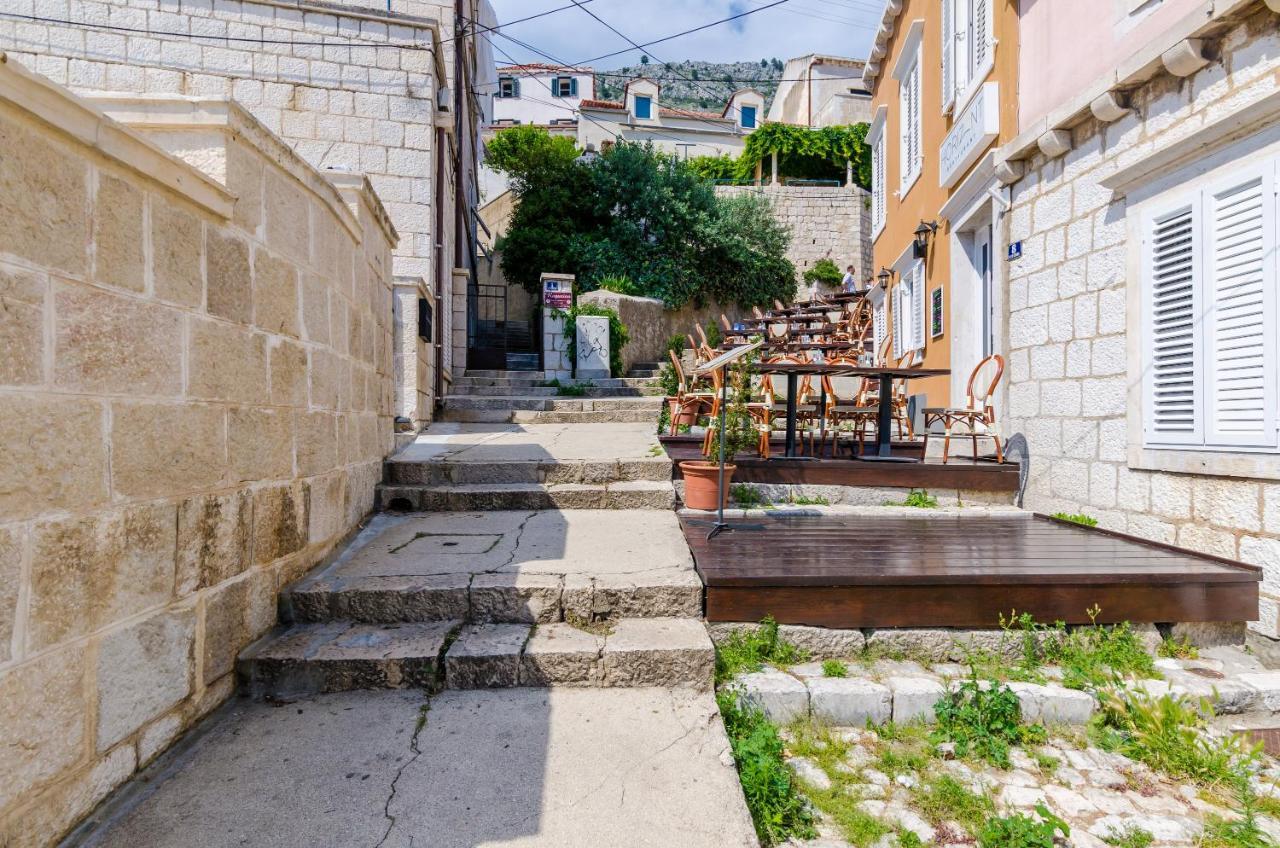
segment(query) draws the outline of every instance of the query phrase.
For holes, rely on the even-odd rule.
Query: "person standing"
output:
[[[842,288],[844,292],[849,293],[858,290],[858,284],[854,272],[854,266],[851,264],[846,267],[846,272],[842,280]]]

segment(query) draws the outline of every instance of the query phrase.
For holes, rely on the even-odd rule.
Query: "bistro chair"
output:
[[[712,407],[715,396],[713,392],[703,391],[695,391],[687,379],[679,358],[674,352],[669,350],[668,354],[672,362],[678,382],[677,396],[665,399],[671,409],[670,420],[670,435],[677,435],[679,418],[692,413],[695,421]]]
[[[733,324],[723,312],[719,316],[723,328],[725,341],[735,345],[746,344],[746,338],[741,330],[735,329]]]
[[[722,390],[724,386],[726,366],[711,371],[712,389],[711,405],[708,413],[709,419],[702,445],[703,457],[711,458],[712,440],[718,428]],[[769,438],[771,431],[771,403],[750,401],[746,404],[747,410],[757,434],[757,450],[761,457],[769,459]]]
[[[958,408],[925,408],[924,413],[924,446],[927,453],[930,425],[936,422],[943,425],[943,464],[948,462],[950,441],[953,436],[972,439],[974,461],[978,460],[978,438],[989,438],[994,441],[997,463],[1004,463],[1002,448],[992,398],[1004,372],[1005,364],[1003,357],[994,353],[982,360],[971,373],[966,390],[966,406]]]
[[[787,313],[787,307],[779,300],[775,299],[773,302],[775,310],[779,313]]]
[[[760,320],[764,320],[765,315],[758,306],[753,306],[752,311],[755,318]]]

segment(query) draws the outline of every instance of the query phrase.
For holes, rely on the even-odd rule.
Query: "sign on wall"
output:
[[[999,134],[999,84],[995,82],[986,82],[955,120],[951,129],[942,143],[939,153],[940,186],[949,188],[956,183],[969,167]]]
[[[939,287],[932,290],[930,300],[930,330],[931,338],[936,339],[942,336],[944,332],[944,319],[943,315],[944,305],[943,289]]]
[[[566,310],[572,308],[572,277],[555,277],[547,275],[542,278],[543,290],[543,304],[545,308],[562,309]]]

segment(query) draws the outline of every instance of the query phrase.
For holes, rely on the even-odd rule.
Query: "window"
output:
[[[637,95],[634,100],[635,104],[635,117],[638,119],[647,120],[651,118],[652,110],[652,102],[651,97]]]
[[[942,100],[944,114],[958,104],[962,107],[973,91],[985,78],[991,66],[994,47],[991,0],[942,0]]]
[[[886,216],[885,175],[885,142],[882,134],[873,141],[872,154],[872,213],[873,233],[878,234],[883,228]]]
[[[1280,310],[1277,301],[1277,187],[1280,183],[1280,158],[1274,157],[1157,204],[1142,214],[1141,276],[1143,320],[1143,441],[1148,448],[1277,449],[1280,394],[1277,375]]]
[[[905,195],[920,173],[922,160],[921,152],[920,111],[920,73],[919,56],[918,51],[915,59],[900,79],[899,86],[900,176],[901,194]]]
[[[574,77],[554,77],[552,85],[552,91],[554,96],[559,97],[576,97],[578,94],[578,80]]]
[[[900,359],[909,353],[923,349],[925,345],[926,330],[925,323],[925,291],[926,285],[923,260],[917,260],[899,282],[893,291],[894,301],[893,305],[894,337],[893,351],[895,359]]]
[[[756,127],[757,115],[757,108],[754,106],[744,106],[740,108],[741,122],[741,126],[746,129],[752,129]]]
[[[520,91],[519,80],[510,76],[504,76],[499,78],[498,98],[518,98]]]

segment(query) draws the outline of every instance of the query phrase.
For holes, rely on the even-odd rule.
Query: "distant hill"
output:
[[[628,79],[637,76],[648,76],[662,84],[660,102],[664,105],[697,110],[720,111],[733,91],[743,88],[754,88],[764,93],[766,113],[776,91],[784,66],[783,60],[775,58],[756,61],[724,63],[696,61],[686,61],[664,66],[652,60],[647,64],[637,64],[611,69],[596,68],[596,97],[605,100],[621,100],[623,87]]]

